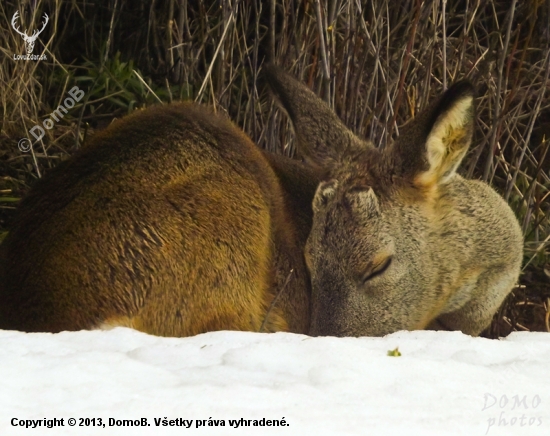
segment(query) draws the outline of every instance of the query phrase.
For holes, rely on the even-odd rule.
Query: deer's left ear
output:
[[[474,91],[472,86],[469,82],[461,81],[452,86],[435,101],[429,108],[424,111],[409,125],[404,130],[403,135],[398,138],[395,151],[400,155],[404,174],[411,176],[417,186],[429,187],[439,183],[445,183],[453,176],[465,155],[471,142],[474,128]]]

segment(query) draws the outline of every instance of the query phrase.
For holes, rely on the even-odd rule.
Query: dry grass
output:
[[[3,61],[0,65],[2,123],[0,137],[0,226],[5,228],[17,198],[24,194],[32,182],[79,146],[96,129],[104,127],[112,118],[159,100],[190,99],[210,104],[226,113],[262,147],[293,156],[293,136],[286,118],[274,106],[260,80],[262,65],[272,59],[300,77],[329,103],[352,130],[382,147],[399,133],[399,128],[452,81],[469,77],[478,88],[476,140],[461,170],[466,176],[483,179],[497,188],[515,210],[525,234],[525,271],[521,284],[499,312],[489,334],[494,337],[515,330],[548,330],[550,278],[544,271],[550,268],[550,3],[545,0],[450,0],[444,1],[326,0],[231,0],[196,2],[184,0],[157,1],[145,0],[37,0],[35,10],[24,0],[8,0],[0,5],[3,22],[10,22],[14,12],[19,9],[23,28],[38,26],[44,11],[51,19],[36,45],[34,54],[46,53],[48,60],[39,62],[14,61],[13,54],[24,54],[23,39],[8,26],[1,27]],[[54,110],[76,83],[87,96],[28,153],[20,153],[16,142]]]

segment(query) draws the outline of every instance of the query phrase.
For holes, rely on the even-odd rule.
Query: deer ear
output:
[[[330,168],[341,161],[344,153],[361,149],[370,146],[355,136],[342,122],[323,100],[318,97],[306,86],[280,68],[270,64],[265,70],[265,76],[270,87],[278,102],[287,113],[292,121],[297,140],[297,146],[301,154],[309,161],[324,168]]]
[[[474,91],[472,86],[469,82],[461,81],[452,86],[405,128],[396,143],[396,151],[400,158],[403,174],[412,176],[416,185],[426,187],[447,182],[455,173],[466,153],[470,144],[474,128]]]

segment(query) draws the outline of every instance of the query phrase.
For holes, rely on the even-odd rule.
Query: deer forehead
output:
[[[334,233],[336,228],[344,226],[357,229],[361,228],[370,233],[377,231],[383,231],[388,226],[396,225],[400,226],[399,222],[421,219],[427,214],[431,216],[435,205],[430,193],[417,188],[406,180],[395,176],[392,180],[385,180],[385,185],[378,183],[369,184],[364,177],[339,180],[331,179],[320,184],[314,202],[314,209],[317,223],[331,228],[328,230]]]
[[[365,214],[372,218],[374,218],[380,215],[380,201],[379,197],[380,193],[376,193],[374,187],[368,184],[364,178],[357,180],[343,179],[345,180],[331,179],[320,183],[316,193],[314,209],[319,210],[323,209],[327,212],[331,211],[331,215],[340,215],[344,217],[353,216],[359,214]]]

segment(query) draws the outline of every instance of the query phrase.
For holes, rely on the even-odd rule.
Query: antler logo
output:
[[[15,31],[23,37],[27,54],[27,57],[31,55],[34,49],[35,42],[39,34],[43,31],[47,24],[49,20],[48,15],[44,12],[44,19],[41,30],[34,30],[33,34],[30,36],[25,32],[21,32],[18,25],[16,28],[16,22],[20,12],[16,11],[13,16],[11,23]]]

